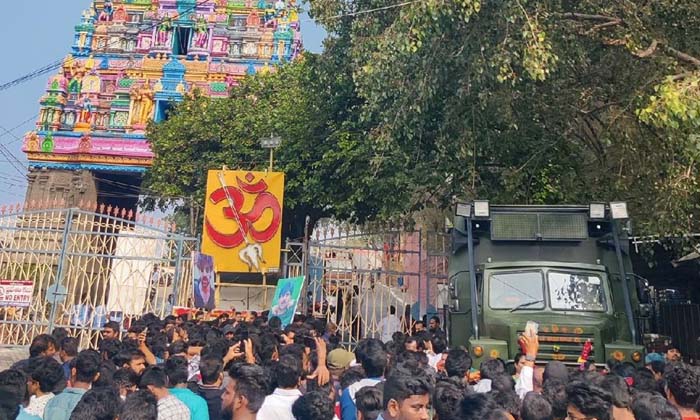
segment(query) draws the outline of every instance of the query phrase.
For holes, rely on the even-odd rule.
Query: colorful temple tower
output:
[[[144,133],[149,121],[166,119],[171,106],[195,89],[212,97],[227,97],[230,88],[247,75],[294,58],[302,49],[298,0],[94,0],[75,28],[75,38],[71,54],[66,57],[56,75],[49,80],[46,94],[40,99],[41,109],[35,130],[26,135],[23,149],[29,161],[27,201],[63,200],[71,206],[81,202],[98,202],[133,208],[137,202],[142,175],[151,164],[154,157]]]

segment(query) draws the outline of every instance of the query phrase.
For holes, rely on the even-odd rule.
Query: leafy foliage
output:
[[[288,173],[287,219],[297,227],[307,213],[314,218],[329,215],[357,221],[408,217],[423,209],[447,209],[457,200],[484,197],[498,203],[550,203],[628,200],[639,232],[673,234],[696,230],[700,207],[698,175],[700,108],[698,82],[700,75],[700,3],[692,0],[659,0],[644,2],[505,0],[497,3],[474,0],[420,0],[390,4],[383,0],[310,0],[311,14],[329,31],[324,53],[279,68],[278,72],[255,75],[233,90],[231,99],[213,102],[197,96],[180,105],[168,122],[150,128],[149,137],[158,156],[147,180],[148,187],[169,196],[193,196],[202,205],[204,170],[226,164],[230,167],[263,168],[265,157],[256,140],[273,131],[286,140],[278,152],[278,167]]]

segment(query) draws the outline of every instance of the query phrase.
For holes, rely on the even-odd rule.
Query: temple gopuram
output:
[[[29,161],[27,201],[60,200],[73,207],[79,202],[99,202],[126,208],[136,207],[142,175],[151,164],[154,157],[144,133],[150,120],[161,121],[167,117],[169,109],[194,89],[212,97],[226,97],[230,89],[246,76],[292,59],[302,51],[298,0],[94,0],[75,28],[75,38],[72,50],[48,84],[46,93],[40,100],[41,108],[35,131],[26,134],[23,150]]]

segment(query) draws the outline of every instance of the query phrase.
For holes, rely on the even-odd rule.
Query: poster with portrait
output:
[[[196,308],[211,310],[215,308],[215,274],[213,256],[194,251],[192,252],[193,270],[193,301]]]
[[[280,318],[283,328],[290,324],[293,320],[302,290],[304,282],[304,276],[290,278],[280,279],[276,287],[270,310],[269,317],[275,316]]]

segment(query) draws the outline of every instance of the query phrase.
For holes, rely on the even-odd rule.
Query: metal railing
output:
[[[176,234],[174,225],[112,206],[84,205],[80,208],[45,208],[47,203],[34,208],[0,207],[0,281],[30,281],[34,284],[32,300],[28,307],[0,307],[0,344],[24,345],[30,343],[35,336],[58,327],[67,328],[72,335],[79,337],[82,346],[96,345],[101,327],[109,319],[121,321],[126,328],[131,320],[149,311],[161,316],[169,314],[173,306],[186,305],[192,293],[191,278],[191,252],[197,248],[197,239]]]

